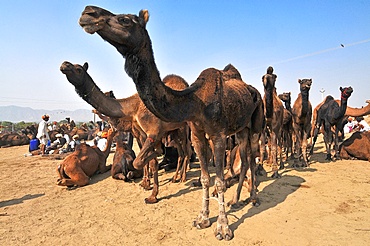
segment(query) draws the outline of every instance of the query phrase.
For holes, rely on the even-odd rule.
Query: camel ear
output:
[[[302,84],[300,83],[302,83],[301,79],[298,79],[298,83]]]
[[[343,90],[343,88],[341,86],[340,89],[341,93]]]
[[[88,63],[86,61],[83,66],[84,70],[87,71],[88,69]]]
[[[139,14],[140,24],[144,27],[145,27],[147,22],[148,22],[149,18],[149,14],[148,10],[141,10]]]

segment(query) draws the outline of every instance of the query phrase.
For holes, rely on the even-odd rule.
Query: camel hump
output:
[[[223,75],[225,82],[226,80],[235,79],[242,80],[241,74],[239,72],[232,64],[228,64],[223,70]]]
[[[326,103],[330,101],[334,100],[333,96],[329,95],[330,96],[327,96],[324,103]]]
[[[259,92],[256,88],[251,85],[249,85],[248,83],[247,88],[251,95],[252,99],[254,103],[257,103],[262,100],[261,97],[260,93]]]
[[[182,90],[188,87],[189,87],[189,85],[182,77],[177,75],[171,74],[172,75],[168,75],[163,79],[163,83],[167,86],[174,90]]]

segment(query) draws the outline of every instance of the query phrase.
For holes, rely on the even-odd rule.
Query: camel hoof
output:
[[[134,173],[131,171],[129,171],[126,176],[126,177],[128,180],[132,180],[134,176]]]
[[[198,180],[193,182],[192,181],[192,186],[197,187],[202,187],[202,185],[200,181]]]
[[[260,202],[258,198],[253,198],[255,199],[249,198],[248,198],[243,202],[246,204],[253,203],[251,204],[255,207],[259,207],[260,206]]]
[[[208,228],[211,224],[210,220],[208,219],[204,219],[200,221],[197,220],[193,221],[193,227],[196,227],[198,229],[203,229]]]
[[[238,202],[230,201],[227,203],[227,206],[231,208],[232,209],[238,209],[245,206],[245,203],[241,201]]]
[[[155,197],[147,197],[149,198],[145,198],[145,200],[144,200],[146,204],[154,204],[158,202],[158,199]]]
[[[277,172],[279,171],[275,171],[271,177],[277,179],[281,178],[282,176]]]
[[[233,234],[231,230],[230,230],[228,226],[217,226],[215,230],[215,237],[219,240],[223,240],[228,241],[232,239],[233,238]]]

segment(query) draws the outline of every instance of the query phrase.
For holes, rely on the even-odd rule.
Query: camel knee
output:
[[[226,186],[224,181],[217,178],[216,177],[215,184],[215,188],[218,194],[221,193],[225,192],[226,190]]]

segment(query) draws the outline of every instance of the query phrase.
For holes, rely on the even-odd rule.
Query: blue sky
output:
[[[123,67],[124,60],[116,50],[96,34],[92,35],[85,33],[78,23],[80,15],[86,5],[96,5],[107,9],[114,13],[130,13],[137,14],[142,9],[149,9],[150,16],[147,28],[151,37],[157,65],[162,77],[168,74],[177,74],[185,78],[190,85],[205,68],[212,67],[222,69],[229,63],[233,64],[240,72],[245,82],[254,85],[263,94],[261,78],[269,65],[273,66],[278,78],[276,84],[278,93],[291,91],[293,103],[299,92],[298,78],[313,78],[313,85],[309,95],[314,107],[321,101],[321,88],[325,90],[324,96],[331,94],[336,98],[340,97],[339,87],[351,85],[354,89],[348,105],[361,108],[370,97],[370,1],[260,1],[189,1],[93,1],[21,1],[2,1],[0,12],[0,24],[2,32],[0,43],[0,78],[1,84],[0,106],[13,105],[30,107],[36,109],[58,109],[71,110],[92,108],[76,94],[73,87],[59,69],[63,61],[82,64],[87,61],[89,65],[89,73],[103,91],[113,90],[118,98],[128,97],[136,92],[133,81],[125,74]]]

